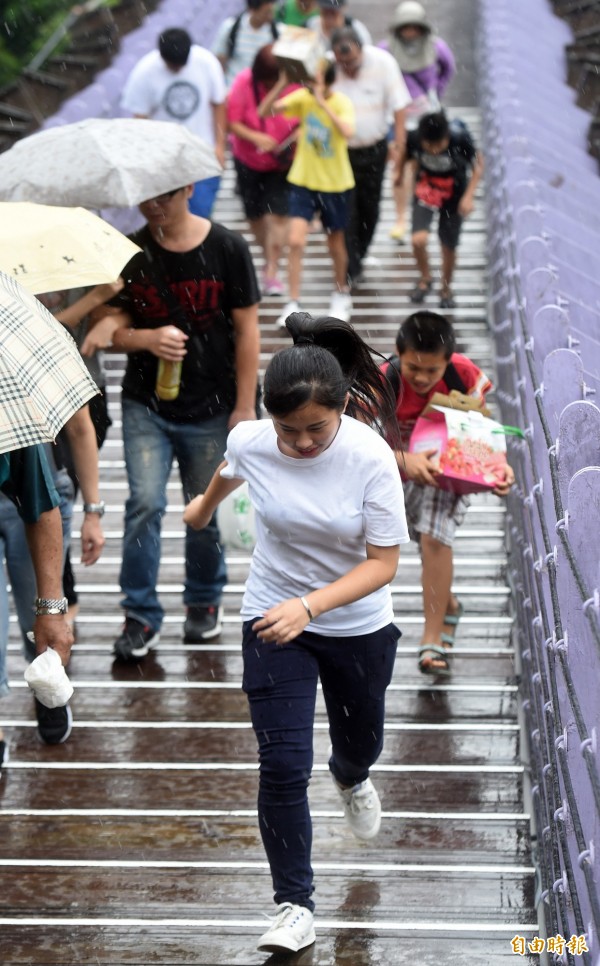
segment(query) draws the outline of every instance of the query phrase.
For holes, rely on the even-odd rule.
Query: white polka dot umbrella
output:
[[[92,118],[42,131],[21,140],[0,156],[0,201],[29,201],[42,204],[84,207],[94,209],[132,206],[169,191],[222,173],[212,148],[181,125],[162,121],[123,118],[103,119]]]

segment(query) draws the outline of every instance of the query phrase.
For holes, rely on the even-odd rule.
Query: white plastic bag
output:
[[[280,67],[286,70],[290,82],[299,83],[315,78],[326,52],[316,32],[306,28],[284,25],[278,38],[273,45],[272,52]]]
[[[250,550],[254,548],[256,541],[255,512],[249,497],[248,485],[245,481],[241,486],[227,496],[218,507],[218,522],[222,543],[227,549]]]
[[[73,694],[74,689],[68,677],[57,652],[50,647],[33,661],[27,668],[24,673],[25,680],[39,701],[48,708],[53,708],[65,706]]]

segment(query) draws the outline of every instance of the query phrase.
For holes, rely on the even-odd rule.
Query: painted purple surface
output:
[[[561,416],[570,404],[584,399],[584,383],[583,364],[581,358],[574,350],[566,349],[553,349],[544,359],[542,377],[544,404],[544,408],[548,422],[550,433],[553,439],[558,438]]]
[[[531,320],[531,331],[533,338],[533,354],[538,366],[538,372],[542,373],[545,361],[551,352],[555,349],[570,349],[570,334],[569,316],[563,309],[553,305],[545,305],[537,310]]]
[[[516,600],[524,670],[523,705],[534,759],[534,809],[544,846],[541,862],[543,913],[548,923],[560,921],[559,896],[566,881],[565,907],[573,933],[585,931],[590,952],[585,966],[600,964],[600,884],[597,858],[600,848],[600,798],[598,794],[600,714],[600,410],[594,401],[600,389],[600,188],[597,163],[586,153],[589,116],[575,105],[576,93],[566,85],[564,46],[572,40],[567,23],[555,17],[548,0],[481,0],[480,41],[489,220],[490,322],[498,350],[498,397],[504,422],[515,422],[526,428],[527,444],[510,452],[518,473],[519,493],[509,501],[509,529],[516,551],[511,557],[512,580],[525,596]]]

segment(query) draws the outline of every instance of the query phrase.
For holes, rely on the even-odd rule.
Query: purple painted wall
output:
[[[585,151],[589,116],[575,105],[575,93],[565,82],[564,46],[572,40],[568,26],[556,17],[548,0],[480,0],[479,77],[484,119],[489,236],[490,322],[497,345],[500,400],[504,422],[526,428],[526,440],[510,443],[519,486],[509,502],[510,566],[522,667],[522,698],[532,766],[533,804],[540,846],[541,903],[548,936],[584,936],[589,952],[573,958],[567,950],[549,955],[549,962],[600,964],[600,511],[600,255],[600,181],[596,162]]]

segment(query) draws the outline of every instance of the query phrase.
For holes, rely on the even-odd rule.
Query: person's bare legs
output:
[[[441,246],[442,255],[442,274],[440,294],[442,298],[452,296],[451,287],[456,261],[456,249],[450,249],[443,245]]]
[[[418,231],[412,234],[412,245],[413,253],[420,275],[420,279],[416,286],[426,292],[429,288],[432,282],[427,248],[429,232],[425,231]]]
[[[441,633],[452,634],[453,626],[444,624],[444,618],[446,614],[456,615],[459,611],[459,602],[451,591],[453,572],[453,552],[452,547],[444,544],[427,534],[420,534],[420,548],[422,564],[422,582],[424,621],[421,645],[442,644]],[[444,669],[444,660],[427,656],[423,662],[428,667]]]
[[[390,232],[391,237],[398,241],[403,240],[406,230],[407,209],[409,202],[412,197],[414,184],[412,167],[407,165],[404,169],[402,183],[393,185],[393,196],[395,208],[395,223]]]
[[[299,301],[302,275],[302,264],[309,224],[304,218],[292,217],[289,224],[289,234],[288,243],[289,247],[288,260],[288,278],[289,298],[293,301]]]
[[[259,247],[264,251],[265,245],[265,225],[264,216],[257,219],[249,219],[249,227]]]
[[[349,291],[347,274],[348,266],[348,258],[344,234],[342,230],[327,233],[327,242],[330,254],[333,262],[335,283],[338,291],[348,293]]]
[[[265,228],[263,248],[265,257],[265,277],[274,278],[278,277],[279,263],[286,243],[289,220],[287,216],[283,216],[272,214],[266,214],[263,219]]]

